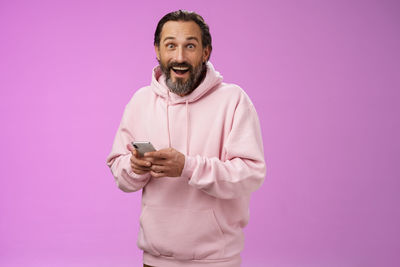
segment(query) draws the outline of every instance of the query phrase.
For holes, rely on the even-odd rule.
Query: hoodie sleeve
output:
[[[112,150],[107,159],[107,164],[111,170],[117,184],[120,189],[125,192],[132,192],[137,191],[141,189],[147,184],[150,179],[151,175],[149,173],[142,175],[135,174],[132,170],[130,163],[131,152],[126,148],[127,144],[135,140],[133,133],[133,128],[134,123],[132,114],[134,114],[130,109],[130,104],[128,104],[125,109],[122,119],[116,134],[112,148]]]
[[[259,121],[256,110],[247,95],[238,104],[235,111],[233,119],[232,127],[227,138],[224,143],[225,160],[221,160],[217,157],[191,156],[185,156],[185,165],[181,176],[189,177],[189,184],[217,198],[224,199],[229,199],[247,196],[261,186],[265,177],[266,169],[264,158],[262,139]]]

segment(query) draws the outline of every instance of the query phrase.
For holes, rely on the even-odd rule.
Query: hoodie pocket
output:
[[[216,220],[213,210],[199,210],[177,209],[154,207],[144,206],[140,219],[140,232],[138,242],[138,246],[145,251],[156,256],[164,256],[173,257],[180,260],[218,259],[223,257],[224,249],[224,245],[223,234]]]

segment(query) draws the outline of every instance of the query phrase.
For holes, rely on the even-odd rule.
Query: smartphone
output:
[[[156,150],[151,143],[152,142],[132,142],[132,146],[137,150],[139,156],[142,157],[144,156],[144,153],[149,152],[156,151]]]

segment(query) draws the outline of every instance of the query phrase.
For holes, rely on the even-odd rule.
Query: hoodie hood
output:
[[[220,73],[216,71],[211,63],[207,61],[206,65],[207,69],[206,75],[204,79],[200,84],[193,92],[188,95],[182,97],[174,93],[170,93],[169,89],[166,84],[165,80],[165,76],[162,72],[159,65],[153,69],[151,86],[155,94],[165,99],[171,104],[190,103],[195,101],[199,99],[210,90],[221,83],[222,83],[223,78]]]

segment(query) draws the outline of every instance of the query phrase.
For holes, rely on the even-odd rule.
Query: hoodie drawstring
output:
[[[186,155],[189,155],[189,115],[188,100],[186,100]]]
[[[186,115],[186,155],[189,155],[189,110],[188,101],[187,99],[185,103]],[[169,122],[169,92],[168,90],[168,95],[166,109],[167,124],[168,142],[169,148],[171,148],[171,140]]]
[[[171,140],[170,136],[169,121],[169,90],[168,92],[167,104],[166,108],[167,122],[167,126],[168,140],[169,148],[171,148]]]

